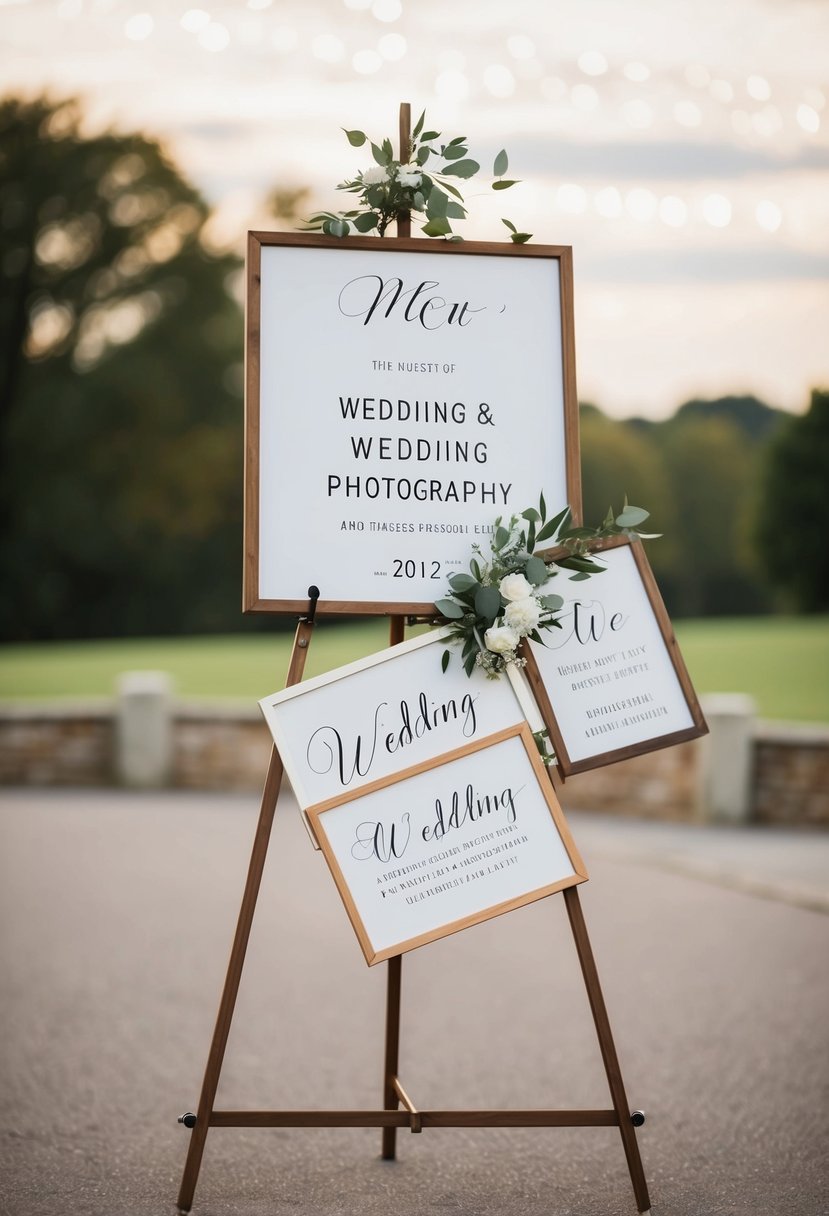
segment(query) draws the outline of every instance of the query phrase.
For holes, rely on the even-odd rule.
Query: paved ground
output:
[[[257,805],[243,797],[28,791],[2,795],[2,1074],[0,1078],[0,1210],[5,1216],[172,1215],[189,1134],[175,1118],[196,1103],[252,839]],[[616,821],[573,813],[570,822],[591,874],[582,901],[606,996],[631,1105],[648,1111],[638,1140],[658,1216],[815,1216],[829,1212],[827,1137],[829,1046],[829,835],[720,831]],[[379,1161],[379,1131],[211,1130],[193,1212],[205,1216],[410,1216],[454,1212],[469,1216],[633,1216],[635,1209],[617,1131],[597,1129],[400,1132],[397,1163]],[[401,1077],[419,1106],[608,1106],[606,1087],[561,897],[553,897],[405,957]],[[310,847],[292,802],[280,806],[219,1095],[223,1108],[379,1107],[385,968],[367,969],[322,860]]]

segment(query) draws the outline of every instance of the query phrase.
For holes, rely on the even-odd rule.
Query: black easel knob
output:
[[[177,1122],[190,1129],[196,1127],[197,1117],[193,1112],[187,1112],[178,1118]]]
[[[634,1127],[641,1127],[645,1122],[645,1113],[639,1109],[631,1113],[631,1121]]]

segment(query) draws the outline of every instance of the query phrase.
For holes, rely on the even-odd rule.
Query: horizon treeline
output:
[[[0,641],[221,632],[281,627],[272,616],[243,617],[240,610],[242,551],[242,309],[239,302],[240,258],[211,247],[206,230],[211,210],[156,142],[142,135],[86,135],[76,102],[0,100],[0,443]],[[584,521],[596,524],[625,497],[651,511],[650,530],[664,534],[646,547],[669,612],[675,617],[828,610],[826,470],[829,466],[829,393],[815,391],[806,414],[792,416],[748,395],[686,402],[666,421],[613,420],[591,403],[580,408]]]

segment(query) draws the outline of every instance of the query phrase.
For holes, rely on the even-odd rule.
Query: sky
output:
[[[470,220],[458,230],[473,239],[501,241],[504,215],[539,243],[573,245],[578,393],[615,416],[666,417],[688,398],[750,392],[791,412],[806,409],[810,387],[829,387],[829,5],[825,0],[199,0],[108,0],[0,0],[0,67],[4,93],[83,96],[90,129],[140,130],[158,138],[215,209],[210,231],[216,243],[242,247],[246,228],[271,226],[263,201],[272,188],[311,187],[308,207],[344,208],[352,197],[335,192],[336,184],[368,166],[366,150],[351,148],[340,128],[362,128],[376,141],[397,136],[399,102],[407,101],[446,136],[468,135],[471,154],[488,170],[497,151],[506,147],[516,188],[494,194],[480,175],[467,185]]]

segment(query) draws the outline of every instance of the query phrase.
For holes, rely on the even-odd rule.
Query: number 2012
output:
[[[408,578],[412,579],[417,577],[435,579],[440,578],[440,562],[435,560],[431,562],[399,559],[394,559],[393,578]]]

